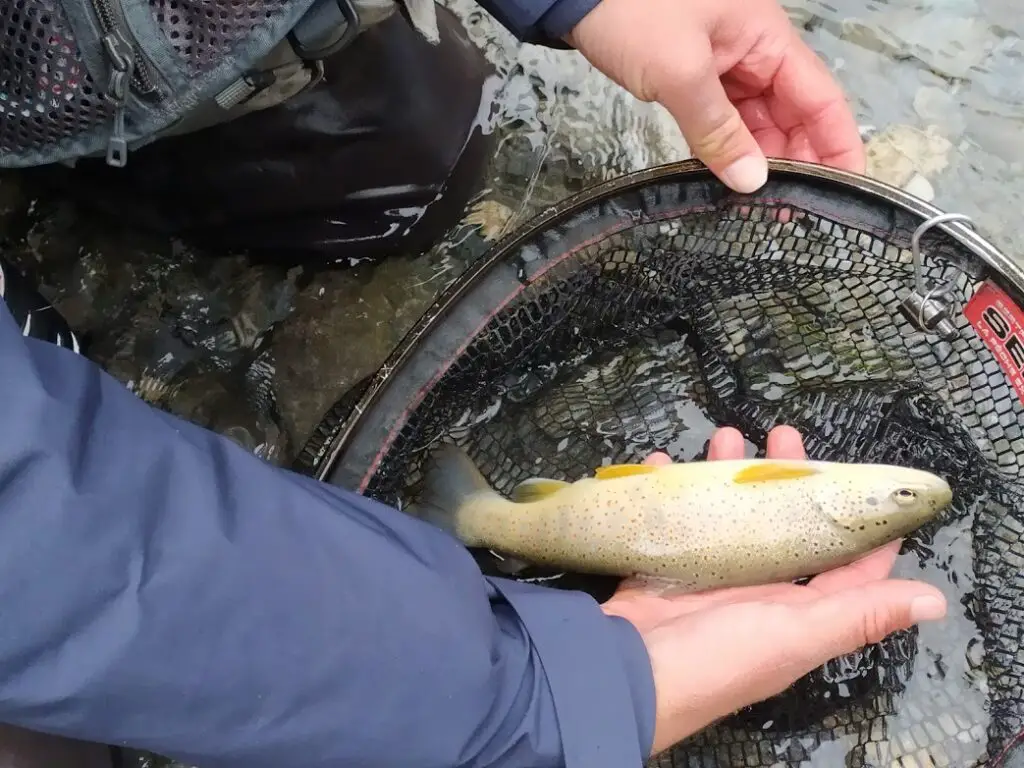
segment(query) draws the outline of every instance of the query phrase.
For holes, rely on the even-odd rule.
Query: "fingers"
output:
[[[774,428],[769,432],[767,440],[767,454],[769,458],[793,460],[802,460],[807,458],[803,444],[802,437],[798,431],[790,426],[783,425]]]
[[[767,98],[759,91],[757,96],[740,98],[732,97],[739,111],[750,131],[766,156],[771,157],[789,157],[789,139],[786,133],[778,126],[772,113]]]
[[[800,460],[807,458],[800,433],[794,428],[784,425],[776,427],[769,432],[767,440],[767,453],[770,458]],[[708,460],[719,460],[742,459],[745,453],[745,439],[740,431],[732,427],[724,427],[715,431],[711,438],[708,450]],[[657,466],[671,463],[670,457],[661,452],[656,452],[645,459],[644,463]]]
[[[692,153],[703,162],[730,188],[741,193],[752,193],[766,184],[768,169],[767,160],[734,104],[730,101],[719,75],[709,41],[704,40],[700,51],[688,51],[675,70],[660,72],[652,94],[670,113],[677,122]]]
[[[708,450],[708,460],[726,460],[744,458],[744,437],[736,428],[726,427],[717,430],[712,436]]]
[[[810,580],[807,586],[820,593],[829,594],[887,578],[893,569],[902,543],[900,539],[879,548],[853,563],[821,574]]]
[[[906,629],[917,623],[941,619],[945,615],[947,607],[945,598],[939,590],[921,582],[901,580],[873,581],[857,588],[839,591],[811,603],[794,606],[800,625],[799,638],[794,641],[807,669],[814,668],[831,659],[856,651],[864,646],[878,642],[894,632]]]
[[[866,166],[865,152],[856,121],[841,88],[824,63],[795,31],[782,64],[771,83],[775,102],[771,105],[775,121],[789,136],[788,156],[793,156],[810,153],[818,158],[818,162],[862,174]]]
[[[644,461],[643,464],[655,466],[664,466],[672,463],[672,461],[668,454],[661,452],[655,452],[647,457]]]

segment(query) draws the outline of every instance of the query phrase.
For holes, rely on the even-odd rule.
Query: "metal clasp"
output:
[[[933,332],[946,342],[957,335],[956,327],[951,318],[954,300],[950,293],[963,272],[960,268],[945,285],[928,287],[925,283],[920,243],[922,236],[932,227],[945,222],[954,221],[962,221],[974,228],[973,221],[965,214],[948,213],[935,216],[922,223],[914,232],[911,243],[915,281],[915,288],[902,302],[901,309],[906,317],[924,332]]]

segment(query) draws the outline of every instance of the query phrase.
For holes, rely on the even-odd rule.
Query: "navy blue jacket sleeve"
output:
[[[545,45],[557,48],[568,48],[561,38],[575,27],[577,23],[597,5],[600,0],[477,0],[479,4],[521,41]]]
[[[653,743],[654,690],[649,660],[637,631],[625,621],[609,618],[589,596],[483,577],[469,553],[451,537],[401,512],[270,465],[211,432],[150,407],[89,361],[46,343],[23,339],[0,301],[0,721],[46,732],[152,750],[206,768],[341,768],[348,766],[443,768],[462,766],[617,768],[640,765]]]

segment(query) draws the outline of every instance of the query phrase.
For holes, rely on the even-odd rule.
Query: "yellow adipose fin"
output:
[[[637,475],[650,473],[656,471],[657,467],[651,465],[633,464],[622,464],[620,465],[611,465],[598,468],[595,471],[595,478],[599,480],[604,480]]]
[[[803,466],[798,462],[777,462],[766,460],[741,470],[734,476],[733,481],[739,484],[795,479],[812,476],[819,472],[815,469],[807,466]]]
[[[513,488],[511,495],[512,500],[517,503],[527,503],[539,501],[548,497],[571,484],[567,482],[544,478],[533,478],[522,482]]]

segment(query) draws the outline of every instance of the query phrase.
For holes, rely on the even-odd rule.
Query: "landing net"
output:
[[[779,163],[766,187],[753,197],[735,197],[693,163],[635,175],[580,197],[501,245],[455,285],[377,376],[338,408],[302,457],[308,471],[401,508],[415,503],[423,461],[441,440],[461,444],[500,492],[533,475],[573,480],[603,464],[638,461],[658,449],[681,461],[701,460],[714,427],[736,425],[753,445],[763,445],[768,429],[784,422],[802,430],[811,459],[894,463],[929,470],[949,479],[956,495],[951,513],[908,538],[897,573],[935,583],[951,598],[949,619],[898,635],[816,670],[785,693],[731,717],[651,761],[651,766],[968,766],[988,763],[1024,726],[1024,430],[1024,325],[1018,272],[967,226],[956,222],[920,228],[936,210],[884,186],[806,166]],[[606,598],[615,584],[605,579],[534,569],[520,576]],[[948,304],[948,325],[926,331],[918,324]],[[900,304],[917,287],[930,300],[903,311]],[[484,571],[501,573],[493,554],[478,552]],[[920,234],[920,271],[915,271],[913,237]]]

